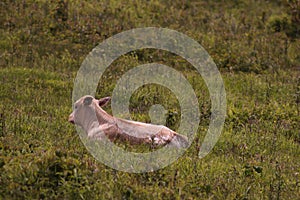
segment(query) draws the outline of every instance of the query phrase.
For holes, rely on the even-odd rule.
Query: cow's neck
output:
[[[97,109],[95,109],[97,118],[100,125],[108,123],[114,123],[114,121],[115,121],[113,117],[104,111],[101,107],[97,107]]]

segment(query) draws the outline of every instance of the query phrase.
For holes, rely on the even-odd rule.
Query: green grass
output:
[[[119,1],[110,1],[102,2],[69,0],[67,9],[58,1],[28,1],[24,2],[4,1],[0,3],[0,158],[0,199],[298,199],[300,195],[299,181],[300,177],[300,87],[299,34],[295,34],[295,14],[287,2],[227,1],[164,1],[136,1],[127,3]],[[186,153],[178,160],[166,168],[153,172],[138,174],[132,174],[114,170],[96,161],[83,145],[73,125],[67,122],[68,116],[72,110],[71,99],[74,79],[81,63],[89,51],[104,39],[122,31],[145,26],[167,27],[181,32],[195,39],[205,48],[215,61],[224,79],[227,96],[227,116],[222,134],[212,152],[203,159],[198,159],[198,151],[208,127],[210,112],[210,99],[205,85],[191,65],[179,57],[164,51],[147,49],[129,53],[116,60],[100,80],[97,91],[97,98],[111,95],[117,81],[126,71],[138,65],[151,62],[156,62],[171,66],[182,73],[192,85],[198,98],[201,120],[196,139]],[[131,99],[130,110],[133,118],[140,121],[149,122],[148,112],[151,105],[160,103],[168,109],[167,125],[175,129],[179,126],[180,108],[176,99],[169,90],[157,85],[148,85],[135,92]],[[297,4],[289,1],[291,6]],[[111,113],[109,106],[106,110]]]

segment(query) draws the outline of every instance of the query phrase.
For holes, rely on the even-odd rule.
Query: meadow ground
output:
[[[17,2],[8,0],[0,2],[0,170],[0,199],[7,199],[265,199],[300,199],[300,89],[299,52],[300,48],[299,29],[299,1],[270,2],[252,1],[155,1],[135,1],[126,3],[119,1],[91,1],[85,2],[77,0],[61,1],[23,1]],[[67,122],[68,116],[72,111],[71,98],[76,73],[85,57],[95,46],[107,38],[117,33],[134,28],[147,26],[164,27],[179,31],[198,41],[208,52],[214,60],[220,71],[224,80],[227,98],[227,115],[222,134],[212,152],[203,159],[198,159],[198,151],[208,128],[210,116],[210,103],[209,94],[205,84],[190,64],[180,57],[165,51],[149,49],[134,51],[122,56],[113,63],[100,80],[97,90],[97,97],[110,96],[121,75],[138,65],[151,62],[156,62],[171,66],[181,72],[191,84],[198,98],[201,119],[195,140],[185,154],[170,166],[153,172],[137,174],[118,171],[110,168],[96,161],[83,145],[73,125]],[[175,96],[167,89],[158,85],[147,85],[135,92],[131,98],[130,108],[133,119],[146,122],[150,120],[148,113],[150,106],[154,104],[161,104],[168,109],[167,125],[174,129],[179,128],[180,108]],[[106,111],[112,112],[109,106]]]

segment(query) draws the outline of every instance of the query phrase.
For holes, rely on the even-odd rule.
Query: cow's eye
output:
[[[78,107],[76,104],[74,108],[77,109]]]

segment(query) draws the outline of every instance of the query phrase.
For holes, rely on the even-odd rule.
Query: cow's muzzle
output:
[[[68,121],[73,124],[76,123],[74,121],[74,117],[73,113],[69,115],[69,117]]]

